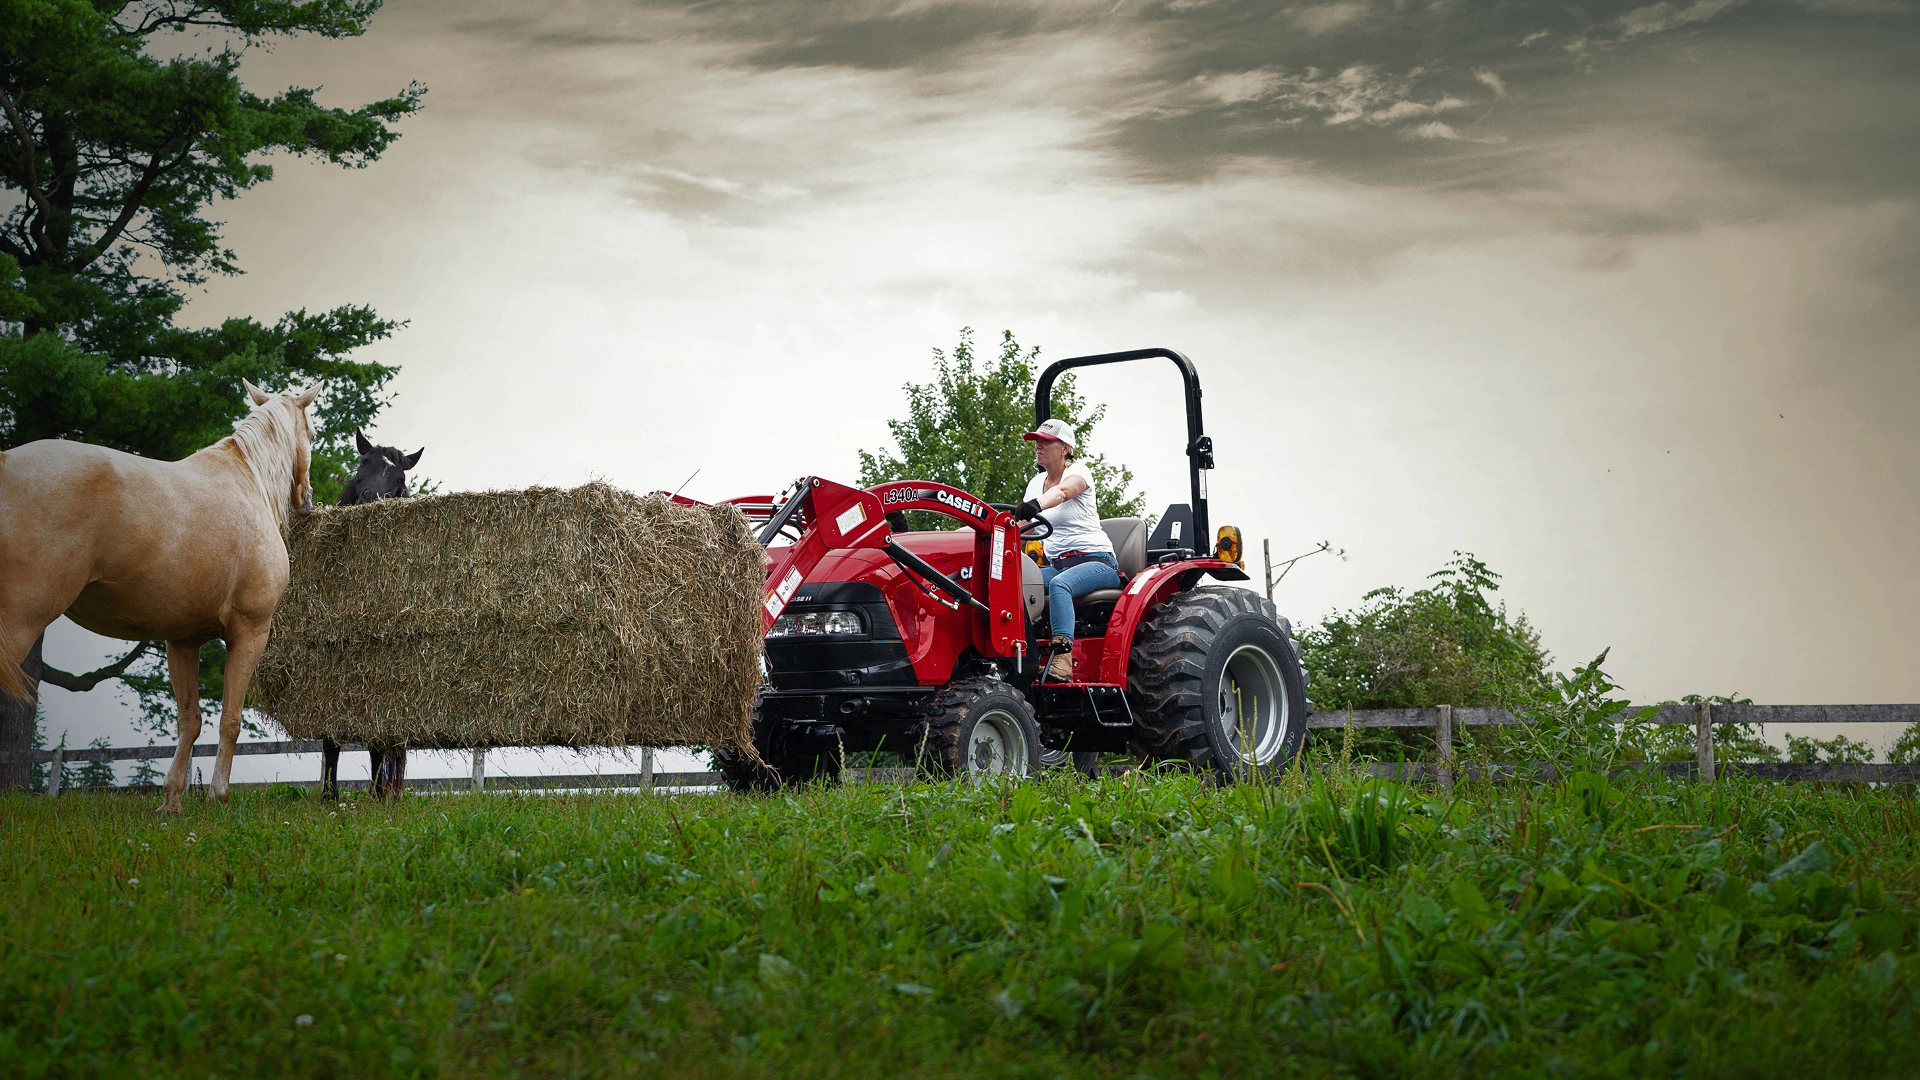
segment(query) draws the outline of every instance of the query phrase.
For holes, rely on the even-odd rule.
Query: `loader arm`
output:
[[[970,608],[977,617],[977,647],[988,656],[1011,657],[1024,651],[1025,631],[1022,609],[1017,529],[1011,517],[957,488],[925,481],[903,481],[860,490],[814,476],[798,480],[786,500],[775,507],[758,534],[764,543],[776,538],[782,528],[798,528],[798,539],[791,545],[767,549],[770,560],[761,612],[763,634],[769,632],[795,594],[825,557],[836,550],[865,547],[882,551],[945,604]],[[976,534],[974,580],[985,583],[984,595],[953,580],[896,542],[885,518],[887,512],[924,510],[950,517],[972,527]]]

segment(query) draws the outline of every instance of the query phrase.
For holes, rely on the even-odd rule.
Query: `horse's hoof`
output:
[[[161,814],[173,813],[176,814],[183,812],[178,796],[166,798],[161,805],[156,808],[155,812]]]

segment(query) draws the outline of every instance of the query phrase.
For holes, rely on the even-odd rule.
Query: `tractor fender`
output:
[[[1101,682],[1125,686],[1127,682],[1127,667],[1134,635],[1149,611],[1178,593],[1191,587],[1201,575],[1220,570],[1234,572],[1218,576],[1245,577],[1231,564],[1219,563],[1215,560],[1190,560],[1148,566],[1129,581],[1109,620],[1101,666]]]

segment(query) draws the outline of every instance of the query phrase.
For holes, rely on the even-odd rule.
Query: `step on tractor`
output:
[[[1068,764],[1092,775],[1102,754],[1130,753],[1148,763],[1174,763],[1229,781],[1283,769],[1300,749],[1311,707],[1292,627],[1259,592],[1217,583],[1247,581],[1240,532],[1230,525],[1209,536],[1208,478],[1215,456],[1202,422],[1200,381],[1193,363],[1172,349],[1147,349],[1058,360],[1046,368],[1036,384],[1035,425],[1048,420],[1055,379],[1071,369],[1153,358],[1171,360],[1184,380],[1191,501],[1170,506],[1150,531],[1140,517],[1102,520],[1117,555],[1122,586],[1076,599],[1071,682],[1045,677],[1052,639],[1037,545],[1052,529],[1043,519],[1016,523],[1007,506],[943,484],[909,478],[862,489],[805,476],[780,495],[728,500],[745,511],[770,559],[762,612],[767,680],[752,714],[752,739],[760,760],[734,749],[717,751],[723,779],[736,790],[763,790],[836,777],[850,754],[893,750],[934,778],[1015,774]],[[932,513],[954,523],[946,529],[904,531],[902,513]]]

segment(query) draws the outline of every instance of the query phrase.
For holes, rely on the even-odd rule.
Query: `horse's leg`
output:
[[[212,796],[223,803],[228,800],[230,772],[238,737],[241,731],[246,690],[266,644],[268,628],[266,621],[256,623],[236,616],[230,621],[227,637],[228,655],[225,668],[219,746],[211,789]]]
[[[383,752],[378,746],[369,745],[370,772],[369,791],[375,797],[380,797],[384,792],[383,775]]]
[[[178,747],[163,787],[163,801],[158,812],[179,812],[181,808],[181,795],[187,784],[193,744],[197,740],[201,727],[199,696],[199,646],[170,641],[166,644],[169,676],[176,700],[178,716]]]
[[[322,753],[323,757],[321,782],[322,788],[321,793],[323,800],[337,801],[339,797],[337,778],[340,747],[329,738],[323,738]]]
[[[391,782],[389,788],[390,796],[396,799],[404,793],[407,761],[407,751],[403,748],[391,751]]]

